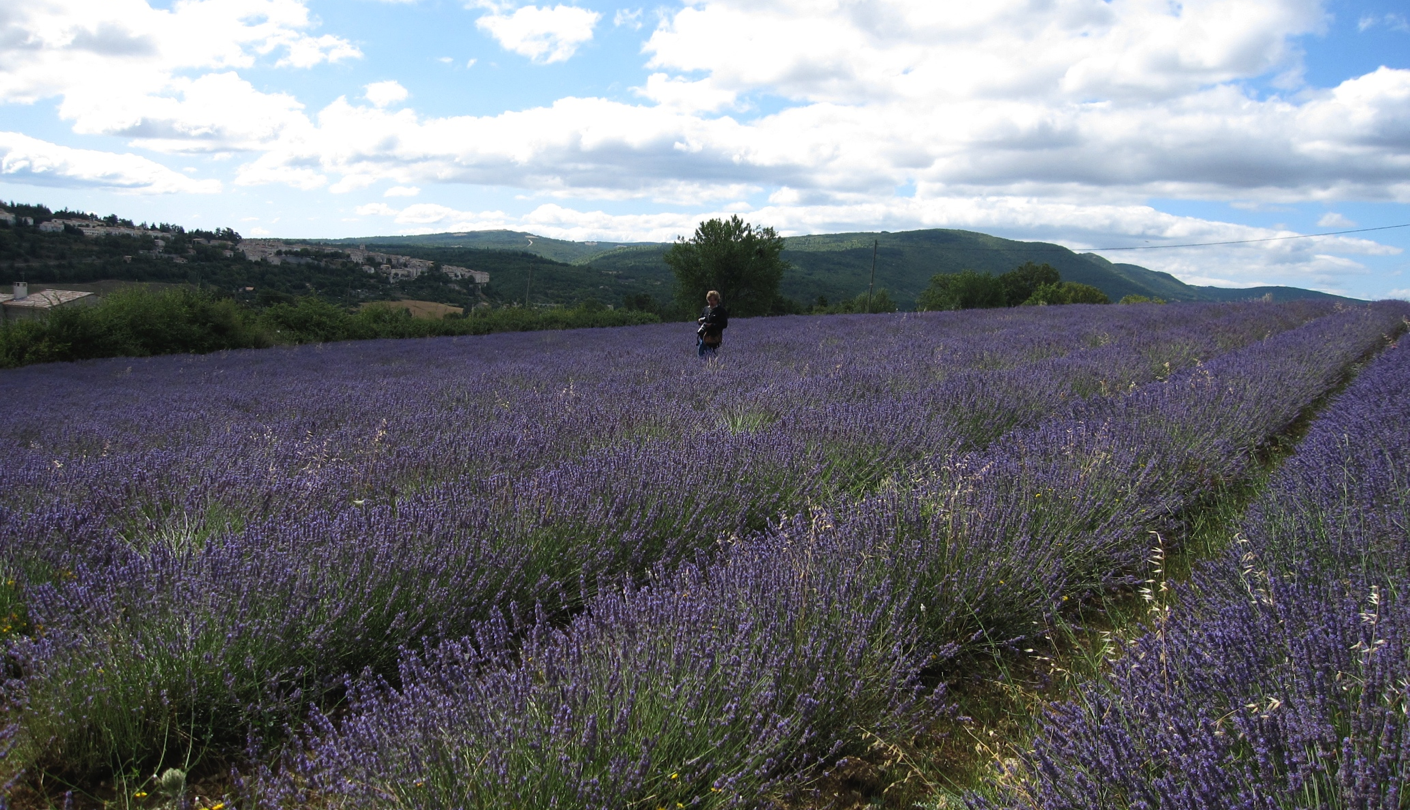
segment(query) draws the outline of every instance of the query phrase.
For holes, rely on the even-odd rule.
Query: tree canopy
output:
[[[812,314],[846,314],[869,313],[887,313],[896,312],[898,308],[886,288],[879,288],[871,295],[864,292],[852,298],[830,303],[826,297],[820,295],[808,312]]]
[[[1046,284],[1039,286],[1025,303],[1032,305],[1057,304],[1111,304],[1110,298],[1102,291],[1094,286],[1073,282],[1061,282],[1063,283]]]
[[[1007,306],[1002,285],[998,277],[968,269],[954,274],[937,274],[932,277],[928,286],[917,298],[917,309],[922,310],[951,310],[1000,307]]]
[[[1044,285],[1061,283],[1060,272],[1047,263],[1036,263],[1029,261],[997,277],[1004,294],[1005,306],[1018,306],[1028,301],[1038,289]]]
[[[781,307],[780,282],[788,264],[781,257],[785,242],[772,227],[755,227],[735,215],[726,220],[712,219],[700,223],[691,239],[680,238],[665,254],[665,260],[676,278],[676,304],[686,312],[693,312],[704,305],[705,295],[710,289],[719,291],[726,306],[734,316],[750,316],[770,314]]]
[[[949,274],[938,274],[932,277],[928,286],[917,298],[918,310],[947,310],[1006,307],[1030,305],[1082,303],[1110,303],[1109,298],[1100,290],[1089,285],[1062,281],[1058,270],[1045,263],[1026,262],[1012,270],[997,276],[970,270]]]

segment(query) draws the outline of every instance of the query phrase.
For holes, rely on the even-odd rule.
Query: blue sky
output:
[[[1231,286],[1286,284],[1369,298],[1410,297],[1410,228],[1208,247],[1164,247],[1410,225],[1410,12],[1402,2],[1001,0],[983,3],[924,0],[676,0],[657,5],[513,0],[48,0],[0,0],[0,198],[201,227],[232,227],[248,236],[331,237],[507,228],[572,239],[643,241],[687,235],[702,218],[734,213],[787,234],[950,227],[1091,248],[1156,247],[1103,255],[1172,273],[1189,283]]]

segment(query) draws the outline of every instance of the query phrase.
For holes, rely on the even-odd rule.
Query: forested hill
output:
[[[865,232],[788,237],[783,257],[794,266],[783,276],[782,294],[808,306],[821,297],[834,301],[849,299],[867,290],[876,243],[876,288],[886,288],[900,308],[909,310],[933,274],[972,270],[1002,273],[1029,261],[1046,263],[1059,270],[1064,280],[1097,286],[1113,300],[1135,294],[1171,301],[1220,301],[1245,300],[1271,295],[1274,300],[1338,297],[1288,286],[1235,289],[1186,285],[1171,275],[1132,264],[1114,263],[1094,254],[1081,254],[1052,243],[1016,241],[964,230],[933,229],[902,232]],[[662,258],[670,243],[571,242],[504,230],[342,240],[337,243],[357,243],[408,248],[438,249],[447,253],[481,249],[520,250],[591,270],[581,281],[597,278],[601,290],[632,290],[668,298],[673,279]],[[548,283],[555,269],[545,268],[543,281]]]

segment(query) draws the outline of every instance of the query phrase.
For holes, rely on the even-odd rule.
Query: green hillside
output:
[[[1201,300],[1208,300],[1228,302],[1264,299],[1276,302],[1305,299],[1340,300],[1344,301],[1355,300],[1331,294],[1284,286],[1263,286],[1247,288],[1224,288],[1208,286],[1198,286],[1192,288],[1200,292]]]
[[[1336,297],[1296,288],[1229,289],[1186,285],[1171,275],[1128,263],[1114,263],[1094,254],[1079,254],[1056,244],[1017,241],[964,230],[932,229],[902,232],[865,232],[788,237],[783,257],[793,265],[783,278],[782,294],[808,307],[822,297],[833,302],[851,298],[867,290],[876,242],[876,288],[886,288],[900,308],[910,310],[933,274],[973,270],[1000,274],[1029,261],[1051,264],[1066,280],[1098,287],[1114,301],[1133,294],[1173,301],[1222,301],[1254,299],[1271,292],[1276,299]],[[582,243],[549,239],[507,230],[455,234],[339,240],[339,244],[376,244],[385,249],[491,272],[494,298],[519,299],[527,279],[519,267],[497,267],[493,250],[523,251],[575,266],[576,270],[557,264],[536,269],[533,287],[550,300],[570,303],[590,296],[614,305],[629,295],[648,294],[662,303],[670,301],[674,280],[662,257],[670,243]]]
[[[459,232],[412,236],[381,236],[331,240],[281,240],[288,255],[280,266],[250,261],[232,248],[240,237],[233,232],[209,233],[162,225],[160,234],[171,244],[154,252],[154,229],[140,236],[86,237],[75,229],[45,234],[36,227],[0,227],[0,270],[14,280],[67,284],[109,280],[197,284],[268,302],[308,293],[349,306],[372,300],[414,298],[464,307],[484,300],[492,304],[573,305],[589,300],[672,315],[674,279],[663,258],[671,243],[573,242],[506,230]],[[783,258],[793,266],[783,276],[781,292],[804,308],[851,299],[867,290],[876,245],[875,282],[902,309],[911,309],[932,275],[970,270],[1000,274],[1030,261],[1053,265],[1065,280],[1095,286],[1114,300],[1136,294],[1170,301],[1318,298],[1333,296],[1287,287],[1236,289],[1188,286],[1171,275],[1042,242],[1022,242],[964,230],[932,229],[901,232],[863,232],[786,237]],[[435,275],[396,283],[349,260],[345,249],[358,246],[489,272],[490,284],[482,289]],[[35,225],[58,216],[98,219],[92,215],[10,203],[16,216],[33,217]],[[131,228],[131,222],[111,216],[102,221]]]
[[[783,257],[794,266],[783,278],[782,294],[809,305],[821,297],[837,302],[867,290],[876,243],[876,287],[888,289],[901,309],[913,308],[917,296],[935,273],[954,273],[968,269],[999,274],[1029,261],[1044,262],[1058,269],[1064,280],[1096,286],[1116,301],[1127,295],[1143,295],[1171,301],[1194,300],[1226,300],[1222,297],[1184,284],[1170,275],[1129,264],[1114,264],[1094,254],[1079,254],[1061,246],[1038,242],[1021,242],[968,231],[935,229],[894,233],[847,233],[786,238]],[[669,285],[670,274],[661,257],[668,244],[617,249],[588,259],[590,266],[641,278],[662,279]]]

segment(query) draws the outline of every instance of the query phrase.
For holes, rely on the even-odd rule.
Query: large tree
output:
[[[1061,281],[1059,271],[1045,263],[1026,263],[998,276],[967,269],[954,274],[938,274],[932,277],[927,288],[920,293],[917,299],[917,310],[947,310],[1022,306],[1021,304],[1099,302],[1090,294],[1096,289],[1081,285],[1085,290],[1074,292],[1068,289],[1072,285]],[[1078,295],[1080,300],[1064,300],[1063,295]]]
[[[947,274],[943,273],[932,276],[928,285],[917,297],[917,309],[921,311],[973,309],[978,308],[995,308],[1005,306],[1004,289],[998,277],[967,269],[957,273]]]
[[[1004,291],[1005,305],[1010,307],[1022,305],[1043,285],[1060,284],[1062,280],[1059,271],[1046,263],[1039,264],[1029,261],[999,276],[999,282]]]
[[[703,306],[708,290],[719,290],[726,308],[735,316],[751,316],[768,314],[778,309],[781,299],[779,289],[783,273],[789,265],[781,257],[785,241],[770,227],[754,227],[736,215],[727,220],[711,219],[700,223],[691,239],[679,238],[663,257],[676,277],[676,302],[687,312],[694,312]]]

